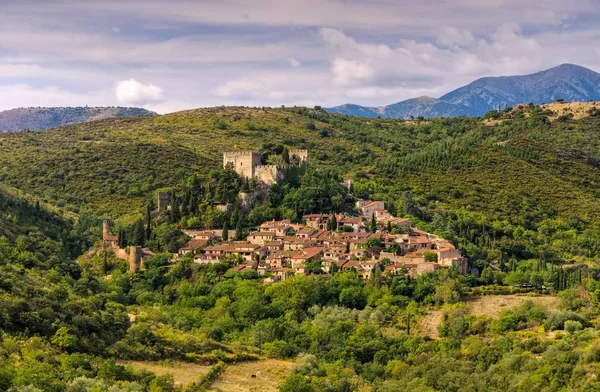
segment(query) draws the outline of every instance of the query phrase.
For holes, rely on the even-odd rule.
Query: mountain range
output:
[[[448,93],[439,98],[421,97],[407,100],[381,107],[368,107],[351,104],[347,104],[326,109],[326,111],[362,117],[403,118],[405,119],[422,116],[426,118],[467,116],[472,117],[482,116],[490,110],[511,106],[521,103],[532,103],[539,104],[553,102],[557,99],[563,99],[567,101],[592,101],[600,100],[600,74],[581,66],[570,64],[563,64],[555,68],[528,75],[514,76],[488,77],[482,78]]]
[[[27,130],[38,131],[65,125],[75,124],[104,119],[126,117],[150,116],[156,114],[143,108],[131,107],[59,107],[45,108],[41,107],[39,108],[18,108],[0,112],[0,132],[15,132]]]

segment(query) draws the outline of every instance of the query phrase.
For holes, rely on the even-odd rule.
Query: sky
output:
[[[201,107],[225,105],[258,106],[332,106],[348,103],[378,106],[424,95],[436,97],[481,77],[532,73],[566,63],[574,63],[600,72],[600,0],[278,0],[0,0],[0,111],[17,107],[57,106],[140,106],[161,113]]]

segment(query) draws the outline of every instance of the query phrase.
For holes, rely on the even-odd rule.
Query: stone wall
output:
[[[142,247],[138,246],[130,246],[129,265],[129,271],[131,272],[135,272],[139,270],[141,266],[142,256]]]
[[[256,179],[268,185],[271,185],[283,180],[285,175],[284,169],[278,166],[274,165],[263,165],[259,166],[255,166],[254,175]]]

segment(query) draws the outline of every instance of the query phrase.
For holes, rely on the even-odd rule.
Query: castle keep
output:
[[[285,167],[274,165],[261,165],[261,153],[253,151],[242,151],[238,152],[223,152],[223,168],[231,164],[236,172],[243,178],[257,180],[269,185],[273,184],[284,179],[285,173]],[[290,164],[299,165],[308,162],[308,150],[289,150]]]

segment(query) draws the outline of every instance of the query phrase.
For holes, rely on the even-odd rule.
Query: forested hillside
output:
[[[600,117],[593,107],[581,120],[531,105],[488,114],[485,119],[438,119],[423,121],[354,118],[306,108],[270,109],[212,108],[144,118],[106,120],[37,133],[0,134],[0,182],[27,194],[27,199],[0,193],[0,391],[202,391],[234,363],[271,358],[295,361],[291,374],[281,374],[280,391],[598,391],[600,368],[600,271],[596,262],[600,256]],[[191,253],[172,264],[173,253],[188,239],[182,229],[236,229],[236,236],[243,237],[242,229],[273,219],[298,219],[302,214],[350,211],[355,198],[381,199],[395,216],[410,217],[418,228],[449,238],[469,259],[471,274],[463,276],[451,269],[412,277],[377,273],[363,281],[353,272],[301,275],[267,286],[254,270],[239,272],[230,269],[240,260],[230,259],[211,265],[195,265]],[[256,149],[266,163],[275,164],[293,148],[309,149],[309,167],[271,188],[264,199],[246,211],[220,212],[214,204],[236,202],[239,193],[255,186],[222,165],[222,151]],[[120,241],[148,247],[157,254],[145,260],[143,270],[129,273],[127,263],[102,246],[100,234],[102,218],[114,218]],[[556,295],[556,309],[530,300],[488,316],[476,313],[469,304],[481,295],[506,294]],[[133,361],[160,361],[165,367],[182,360],[211,368],[186,387],[169,376],[160,376],[125,365]],[[152,216],[157,189],[169,191],[174,202],[163,216]],[[440,317],[430,334],[423,326],[432,314]],[[342,188],[341,181],[354,179],[351,189]]]

